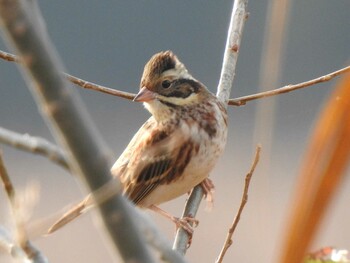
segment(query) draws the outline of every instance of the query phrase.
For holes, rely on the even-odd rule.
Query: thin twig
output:
[[[111,95],[119,97],[130,100],[133,100],[136,95],[136,94],[131,93],[118,90],[99,85],[91,82],[89,82],[66,73],[63,73],[66,78],[71,82],[85,89],[88,89],[97,91]]]
[[[93,191],[108,183],[112,178],[109,170],[110,164],[109,151],[89,118],[86,109],[77,94],[70,88],[59,72],[63,72],[63,67],[43,25],[43,19],[38,11],[28,1],[10,0],[0,0],[0,12],[3,28],[8,41],[12,43],[23,61],[22,68],[31,89],[42,112],[55,136],[67,153],[71,169],[84,180],[90,191]],[[153,262],[153,259],[147,249],[132,219],[123,199],[120,195],[116,195],[97,207],[101,218],[115,248],[118,249],[123,260],[129,262]]]
[[[17,235],[16,241],[18,242],[13,242],[9,235],[3,230],[0,234],[4,236],[0,238],[3,244],[4,243],[2,247],[7,247],[8,252],[15,257],[20,257],[24,255],[30,262],[37,263],[44,263],[48,262],[45,256],[37,249],[32,245],[28,239],[25,229],[23,219],[20,212],[21,208],[16,200],[15,191],[14,187],[7,172],[2,156],[0,151],[0,178],[2,182],[10,204],[13,213],[16,229]]]
[[[238,211],[229,230],[225,241],[222,249],[217,260],[216,259],[216,263],[221,263],[228,249],[232,244],[233,242],[232,237],[238,224],[240,220],[240,217],[245,206],[248,200],[248,193],[252,176],[258,163],[260,158],[261,147],[259,144],[256,148],[255,156],[249,172],[247,174],[245,178],[245,183],[240,206]]]
[[[259,99],[278,95],[286,93],[311,86],[324,82],[330,81],[333,78],[350,71],[350,66],[348,66],[338,70],[319,77],[317,78],[300,83],[296,84],[290,84],[277,89],[245,96],[229,100],[229,105],[237,106],[241,106],[246,104],[249,101],[255,100]]]
[[[14,147],[23,150],[34,153],[39,154],[46,157],[66,169],[69,169],[67,159],[63,151],[57,146],[40,137],[34,137],[27,134],[20,134],[10,130],[0,127],[0,142]]]
[[[242,106],[251,101],[278,95],[309,87],[320,83],[327,82],[340,75],[350,71],[350,66],[348,66],[343,68],[308,81],[296,84],[289,84],[284,86],[277,89],[267,91],[231,99],[228,100],[228,106]],[[79,78],[74,76],[67,73],[62,74],[71,82],[79,87],[96,91],[119,97],[130,100],[133,100],[136,94],[114,89],[90,82]],[[10,53],[6,52],[0,50],[0,58],[10,62],[20,62],[20,59],[16,56]]]
[[[90,82],[74,76],[63,72],[63,75],[67,80],[81,88],[93,90],[111,95],[119,97],[130,100],[133,100],[136,95],[137,94],[135,94],[114,89]],[[6,52],[0,50],[0,58],[7,61],[12,62],[21,63],[21,59],[17,56],[13,54]]]
[[[16,55],[6,52],[0,50],[0,58],[1,58],[7,61],[11,62],[15,62],[19,63],[21,62],[19,58]]]
[[[3,184],[3,186],[11,204],[14,203],[15,191],[12,183],[8,175],[4,162],[3,161],[2,154],[0,151],[0,177]]]

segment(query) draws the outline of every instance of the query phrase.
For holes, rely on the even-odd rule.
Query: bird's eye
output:
[[[162,87],[165,89],[169,88],[171,84],[172,83],[168,80],[164,80],[162,83]]]

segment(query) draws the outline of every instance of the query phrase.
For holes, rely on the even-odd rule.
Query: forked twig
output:
[[[229,229],[225,242],[217,260],[216,259],[216,263],[221,263],[228,249],[232,244],[233,242],[232,237],[238,224],[240,220],[240,217],[245,206],[248,200],[248,193],[251,179],[257,165],[259,161],[260,157],[261,146],[259,144],[256,148],[255,157],[249,172],[248,173],[245,178],[245,184],[240,206],[236,216],[233,221],[232,225]]]

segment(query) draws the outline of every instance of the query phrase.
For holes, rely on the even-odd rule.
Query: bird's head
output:
[[[145,65],[140,85],[140,91],[134,99],[134,101],[144,102],[146,107],[156,119],[160,119],[166,115],[169,110],[188,106],[201,103],[204,97],[209,93],[205,86],[190,75],[185,67],[171,51],[166,51],[155,54]]]

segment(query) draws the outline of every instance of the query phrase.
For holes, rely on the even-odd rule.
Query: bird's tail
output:
[[[67,212],[58,220],[48,229],[47,234],[51,234],[64,226],[75,219],[79,216],[87,211],[91,208],[93,207],[93,203],[92,196],[88,195],[85,199],[76,205]]]
[[[113,179],[86,197],[79,203],[72,208],[67,212],[48,229],[47,234],[51,234],[64,226],[76,218],[90,209],[96,204],[100,204],[108,200],[112,197],[117,194],[122,194],[122,186],[119,180]],[[116,178],[118,177],[113,177]]]

